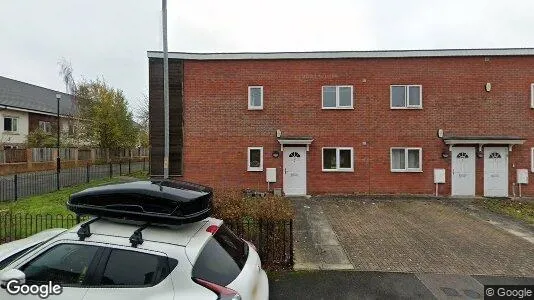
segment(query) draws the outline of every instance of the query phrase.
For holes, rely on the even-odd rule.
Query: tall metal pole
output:
[[[168,58],[167,33],[167,0],[162,0],[162,11],[163,33],[163,43],[164,65],[164,162],[164,177],[166,180],[169,176],[169,93]]]
[[[57,188],[59,191],[60,187],[60,173],[61,169],[60,156],[60,104],[61,96],[60,94],[56,94],[57,104],[57,153],[56,163],[57,171]]]

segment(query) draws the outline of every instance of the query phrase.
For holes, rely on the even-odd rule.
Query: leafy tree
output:
[[[43,148],[56,147],[56,138],[51,134],[44,132],[42,129],[38,128],[28,134],[27,139],[27,146],[31,148]]]
[[[132,148],[137,146],[139,130],[133,120],[133,115],[128,109],[126,100],[122,91],[111,87],[103,80],[99,79],[95,81],[85,81],[77,84],[76,91],[76,95],[79,119],[84,120],[79,128],[79,133],[83,139],[88,141],[100,147],[109,149]]]
[[[139,124],[139,145],[143,147],[149,147],[149,100],[148,96],[144,93],[142,100],[141,98],[141,103],[138,107],[136,111],[136,116],[138,120]]]

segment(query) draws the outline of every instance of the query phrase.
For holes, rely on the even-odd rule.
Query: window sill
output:
[[[251,111],[256,110],[263,110],[263,107],[248,107],[248,110],[253,110]]]
[[[322,172],[329,173],[353,173],[354,171],[354,169],[322,169]]]
[[[393,173],[423,173],[423,171],[421,170],[389,170]]]
[[[421,110],[424,108],[421,106],[417,107],[390,107],[391,110]]]
[[[353,107],[322,107],[322,110],[352,110],[355,108]]]
[[[3,134],[10,135],[20,135],[20,133],[16,132],[8,131],[4,131]]]
[[[263,170],[263,168],[259,169],[261,168],[256,168],[252,169],[250,168],[246,170],[249,172],[262,172]]]

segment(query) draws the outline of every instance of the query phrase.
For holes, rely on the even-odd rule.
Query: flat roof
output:
[[[198,60],[247,60],[252,59],[256,60],[285,59],[324,59],[347,58],[397,58],[440,57],[458,57],[481,56],[534,56],[534,48],[494,48],[490,49],[442,49],[420,50],[390,50],[368,51],[325,51],[303,52],[247,52],[225,53],[199,53],[177,52],[168,52],[169,59]],[[163,52],[159,51],[147,51],[148,58],[163,58]]]

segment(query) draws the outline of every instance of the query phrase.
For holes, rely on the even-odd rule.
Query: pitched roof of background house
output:
[[[171,59],[200,60],[229,60],[252,59],[323,59],[346,58],[394,58],[417,57],[449,57],[482,56],[530,56],[534,55],[534,48],[494,48],[490,49],[442,49],[420,50],[391,50],[369,51],[324,51],[302,52],[253,52],[231,53],[197,53],[175,52],[169,52],[167,56]],[[163,58],[163,52],[159,51],[148,51],[146,55],[150,58]]]
[[[4,77],[0,76],[0,109],[5,108],[10,108],[28,110],[36,113],[53,114],[57,114],[57,105],[56,94],[61,94],[60,107],[60,115],[73,115],[75,111],[74,96],[72,95],[46,88]]]

